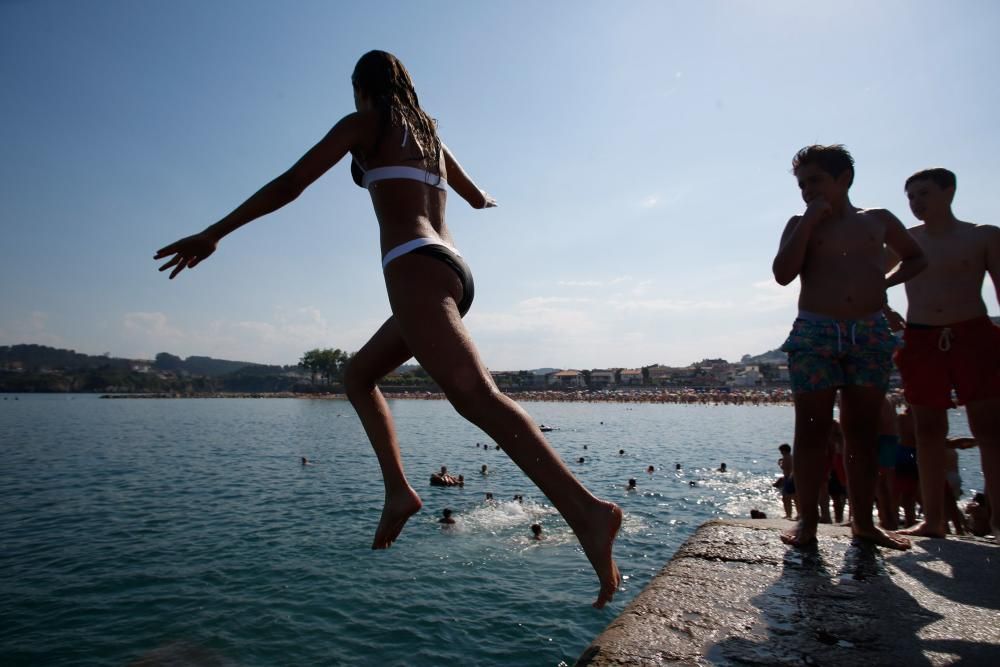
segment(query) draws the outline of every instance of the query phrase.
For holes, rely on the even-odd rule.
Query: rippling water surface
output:
[[[615,552],[626,586],[603,612],[591,608],[598,582],[564,521],[503,452],[475,446],[489,439],[441,401],[393,401],[406,468],[425,505],[391,549],[374,553],[369,548],[381,509],[382,483],[375,458],[351,406],[343,401],[269,399],[101,400],[94,396],[7,395],[0,404],[0,665],[120,665],[163,655],[196,664],[253,665],[553,665],[570,663],[649,581],[696,526],[713,517],[746,516],[752,507],[780,516],[779,501],[769,483],[776,475],[777,444],[791,439],[794,412],[788,407],[525,403],[537,422],[555,426],[548,439],[589,488],[622,506],[627,516]],[[467,478],[465,489],[429,487],[426,480],[442,465]],[[961,452],[965,487],[982,489],[977,451]],[[457,526],[444,530],[436,521],[445,506],[456,511]],[[529,541],[533,522],[542,523],[547,540]],[[638,492],[624,491],[629,476],[638,480]],[[493,492],[500,503],[484,504],[484,492]],[[967,434],[960,417],[954,433]],[[723,460],[731,472],[714,472]],[[300,466],[302,455],[316,464]]]

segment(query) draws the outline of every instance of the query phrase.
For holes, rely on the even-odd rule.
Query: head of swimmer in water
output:
[[[817,198],[822,198],[832,205],[845,199],[854,179],[854,159],[843,145],[826,145],[813,145],[805,147],[797,152],[792,161],[792,171],[796,178],[803,198],[807,205]]]
[[[365,53],[357,63],[351,76],[356,108],[360,110],[375,110],[379,117],[379,127],[372,153],[376,153],[389,127],[407,127],[414,143],[422,155],[427,168],[436,172],[441,148],[441,144],[436,132],[435,121],[421,109],[410,75],[402,63],[390,53],[378,49]]]
[[[942,168],[933,168],[920,171],[912,175],[906,180],[904,188],[908,198],[911,210],[916,218],[922,221],[944,217],[950,214],[952,201],[954,197],[957,184],[957,179],[955,174],[949,170]]]

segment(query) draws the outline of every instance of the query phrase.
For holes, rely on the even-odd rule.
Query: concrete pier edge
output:
[[[939,539],[915,538],[912,550],[901,552],[874,547],[853,540],[847,527],[820,525],[818,548],[812,551],[791,550],[780,541],[779,532],[793,525],[786,520],[715,520],[702,525],[682,546],[666,566],[579,657],[577,667],[689,665],[866,665],[1000,665],[1000,547],[990,539],[970,537]]]

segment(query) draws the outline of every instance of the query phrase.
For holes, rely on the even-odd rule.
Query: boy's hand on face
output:
[[[816,197],[809,202],[803,215],[803,219],[813,223],[820,221],[832,214],[833,210],[831,205],[827,200],[822,197]]]

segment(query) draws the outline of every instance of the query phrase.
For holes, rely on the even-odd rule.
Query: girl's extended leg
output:
[[[459,413],[491,436],[551,501],[575,533],[600,580],[600,592],[594,606],[601,607],[611,600],[620,582],[620,576],[612,556],[612,545],[622,520],[622,512],[615,504],[598,500],[577,480],[545,440],[536,424],[517,404],[499,392],[481,361],[455,305],[463,289],[456,275],[446,264],[426,256],[406,255],[393,261],[386,271],[386,281],[395,318],[406,344],[423,367],[438,384]]]
[[[395,320],[391,317],[351,359],[345,373],[345,390],[363,425],[377,456],[385,487],[385,501],[382,515],[372,545],[373,549],[387,548],[395,541],[409,517],[421,509],[422,504],[418,495],[408,483],[403,470],[393,420],[386,401],[376,384],[378,380],[401,365],[412,356],[400,335]]]

